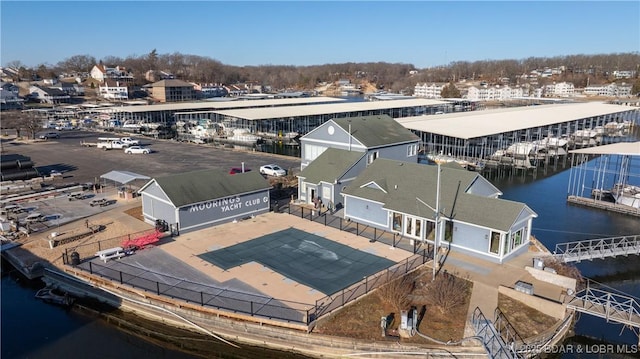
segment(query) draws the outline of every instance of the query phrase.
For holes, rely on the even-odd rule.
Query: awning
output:
[[[107,173],[100,176],[102,178],[123,184],[127,184],[136,180],[149,180],[151,177],[127,171],[112,171]]]

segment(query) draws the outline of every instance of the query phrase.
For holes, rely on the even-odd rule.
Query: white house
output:
[[[128,88],[125,83],[121,83],[117,81],[109,80],[105,80],[104,83],[99,86],[99,95],[105,99],[116,100],[128,100]]]
[[[533,219],[538,215],[525,204],[499,199],[501,192],[478,173],[465,170],[458,166],[432,166],[378,158],[368,166],[349,184],[342,191],[344,198],[343,218],[373,227],[397,233],[401,240],[428,242],[497,263],[501,263],[513,256],[528,250]]]

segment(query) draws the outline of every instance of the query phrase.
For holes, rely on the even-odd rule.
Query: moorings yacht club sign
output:
[[[263,196],[259,199],[260,195],[254,195],[243,198],[238,196],[234,196],[210,201],[191,205],[187,208],[189,213],[208,211],[219,211],[222,213],[235,212],[243,209],[248,211],[259,209],[265,205],[268,205],[269,200],[268,196]]]

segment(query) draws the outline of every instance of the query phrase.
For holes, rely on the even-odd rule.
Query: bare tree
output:
[[[35,135],[42,127],[42,119],[36,116],[34,112],[12,111],[3,111],[2,116],[2,129],[15,129],[17,137],[21,137],[22,132],[26,132],[31,139],[35,139]]]
[[[431,282],[416,291],[425,300],[428,305],[432,305],[442,313],[448,312],[452,309],[465,304],[471,292],[472,284],[467,277],[463,278],[459,276],[457,272],[451,274],[446,271],[439,275]]]
[[[409,273],[382,286],[376,292],[381,301],[393,307],[398,312],[407,308],[411,303],[410,296],[414,289],[415,283],[415,273]]]

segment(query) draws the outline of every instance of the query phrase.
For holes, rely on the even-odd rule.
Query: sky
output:
[[[52,65],[76,55],[90,55],[99,60],[109,56],[126,57],[147,55],[155,48],[158,54],[177,53],[207,57],[232,66],[281,65],[304,66],[351,62],[379,62],[411,64],[420,69],[449,64],[453,62],[514,59],[520,60],[532,57],[545,57],[640,52],[640,1],[334,1],[58,1],[0,0],[0,65],[18,61],[26,66]]]

